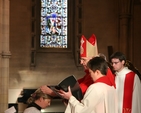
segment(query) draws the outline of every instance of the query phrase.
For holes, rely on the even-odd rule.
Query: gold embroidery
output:
[[[129,108],[123,108],[123,113],[131,113],[131,109]]]
[[[81,54],[85,53],[84,52],[84,50],[83,46],[84,42],[85,42],[83,38],[81,40],[80,53]]]

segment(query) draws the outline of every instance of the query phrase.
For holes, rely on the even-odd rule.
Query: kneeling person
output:
[[[27,107],[24,111],[24,113],[41,113],[41,109],[43,109],[49,106],[50,106],[51,101],[52,97],[44,93],[39,89],[37,89],[31,96],[27,101],[28,105]]]

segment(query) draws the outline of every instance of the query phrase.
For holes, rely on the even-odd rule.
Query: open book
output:
[[[65,91],[66,93],[68,90],[68,86],[70,86],[72,94],[76,99],[81,100],[83,97],[82,92],[80,88],[79,84],[75,77],[72,75],[70,76],[69,76],[61,81],[58,85],[52,86],[47,86],[50,87],[59,97],[64,98],[60,96],[62,95],[59,95],[58,91],[61,89]]]

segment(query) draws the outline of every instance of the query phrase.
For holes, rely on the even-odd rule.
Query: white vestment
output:
[[[115,80],[116,84],[116,88],[118,97],[118,113],[137,113],[141,113],[141,83],[139,78],[138,75],[135,74],[134,79],[130,79],[132,80],[128,82],[130,83],[133,82],[133,89],[131,93],[132,93],[131,107],[131,109],[125,108],[123,108],[123,103],[124,95],[126,87],[125,84],[126,84],[125,81],[127,74],[128,74],[132,71],[130,70],[126,67],[125,68],[120,71],[121,72],[116,72],[116,76]],[[130,97],[129,100],[127,99],[129,101],[131,99]],[[128,86],[127,86],[128,88],[130,87]],[[124,109],[124,112],[123,110]],[[130,109],[130,112],[129,111]]]
[[[85,94],[83,99],[82,99],[80,103],[74,96],[72,96],[70,97],[67,107],[65,111],[65,113],[117,113],[117,97],[115,88],[112,86],[110,86],[104,83],[98,82],[96,83],[95,83],[89,86]]]

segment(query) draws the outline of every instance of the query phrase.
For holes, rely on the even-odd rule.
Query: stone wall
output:
[[[75,63],[73,52],[68,52],[54,53],[50,52],[46,53],[36,53],[36,65],[34,69],[30,69],[31,57],[31,0],[10,0],[10,50],[12,55],[10,59],[9,74],[9,89],[33,88],[37,88],[44,84],[56,84],[65,77],[73,74],[78,78],[82,77],[84,74],[82,67],[78,68]],[[93,32],[96,36],[98,41],[98,48],[100,53],[104,53],[108,57],[108,51],[107,47],[112,46],[114,51],[118,51],[119,39],[119,17],[118,19],[119,14],[117,2],[112,0],[106,1],[108,0],[90,0],[88,1],[83,1],[83,33],[86,37],[90,37]],[[141,54],[139,49],[141,46],[140,41],[141,43],[141,37],[140,39],[141,33],[140,31],[141,27],[140,23],[141,17],[140,13],[141,11],[140,4],[138,5],[134,5],[134,8],[132,20],[132,27],[133,45],[133,53],[131,54],[132,58],[131,60],[141,72],[141,67],[140,62]]]

